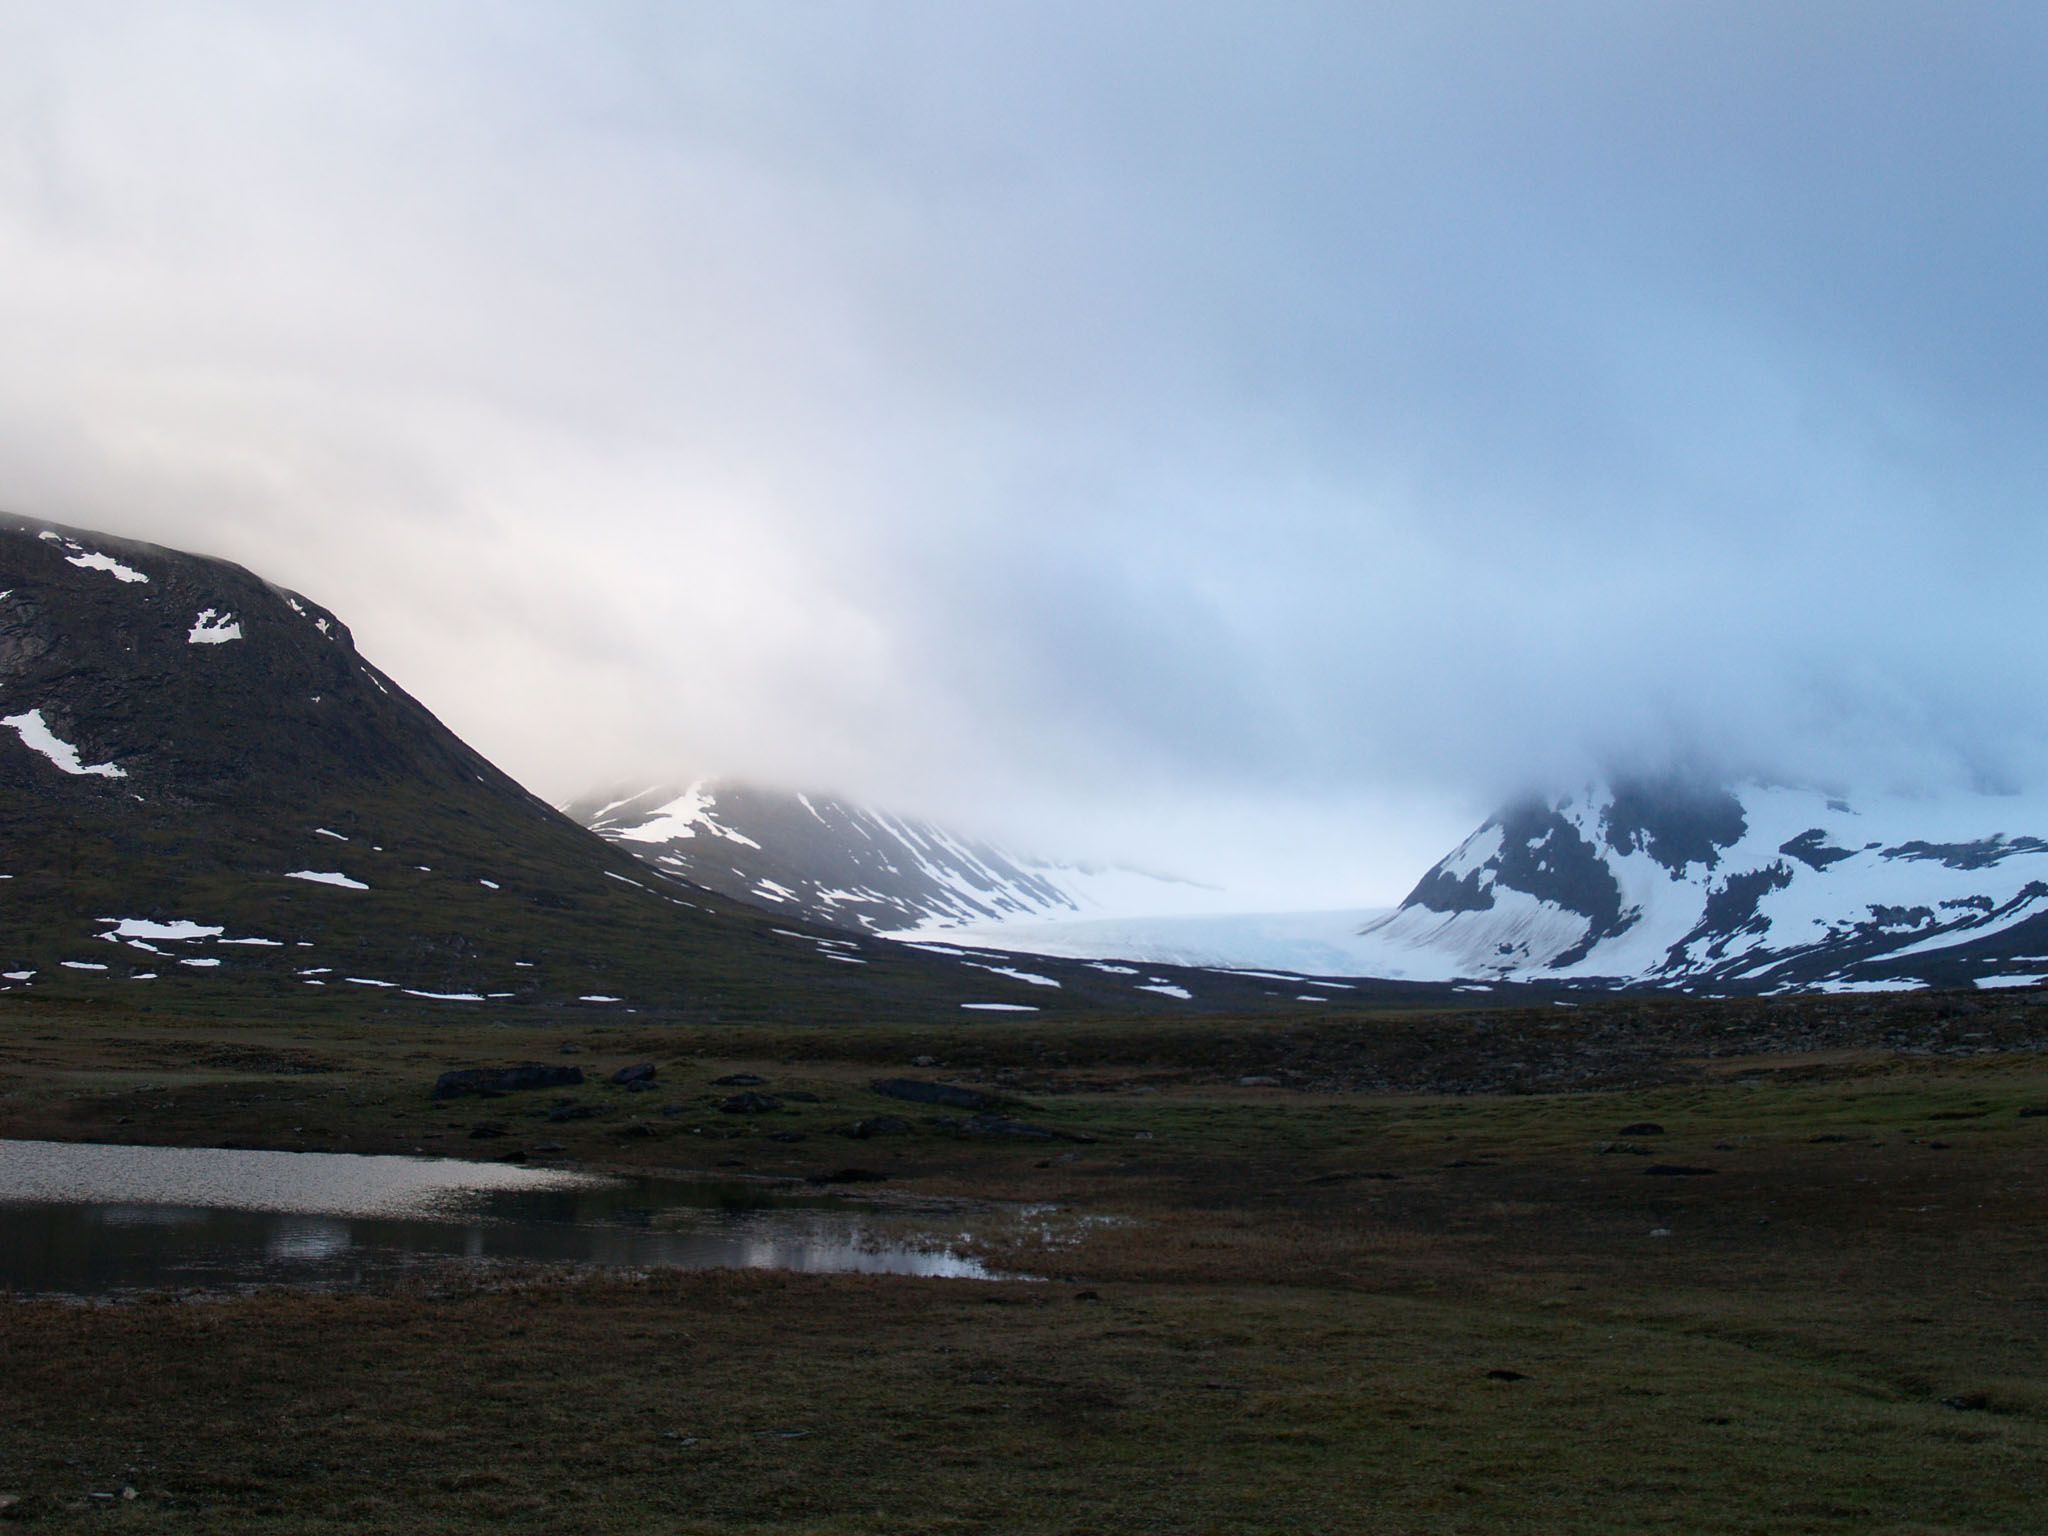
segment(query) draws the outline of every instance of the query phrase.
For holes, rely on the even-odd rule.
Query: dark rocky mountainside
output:
[[[475,752],[359,653],[338,616],[231,563],[15,517],[0,520],[0,990],[165,1001],[229,988],[238,1000],[381,999],[395,1009],[478,1003],[818,1021],[960,1015],[961,1007],[1168,1011],[1187,1007],[1099,967],[1033,960],[1029,981],[989,956],[941,955],[814,930],[659,874],[543,803]],[[1234,977],[1193,982],[1194,1006],[1269,1003],[1266,989]]]

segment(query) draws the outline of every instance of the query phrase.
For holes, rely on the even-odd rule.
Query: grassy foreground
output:
[[[1616,1004],[1575,1019],[1400,1015],[1287,1026],[1115,1024],[846,1031],[396,1026],[344,1015],[282,1024],[22,1004],[0,1020],[0,1135],[551,1156],[609,1165],[797,1176],[855,1162],[889,1176],[877,1195],[1054,1203],[1049,1217],[991,1212],[971,1222],[993,1262],[1050,1279],[995,1284],[752,1273],[442,1276],[383,1294],[0,1306],[0,1493],[39,1528],[309,1531],[681,1531],[2020,1532],[2048,1528],[2048,1112],[2036,1004],[2018,997],[1866,1003],[1867,1049],[1758,1032],[1761,1004]],[[1642,1038],[1624,1081],[1568,1092],[1468,1092],[1473,1031],[1591,1054],[1627,1026]],[[661,1086],[430,1106],[424,1089],[442,1067],[521,1059],[659,1063]],[[1015,1097],[1014,1116],[1092,1140],[1048,1142],[966,1136],[866,1087],[896,1073],[967,1082]],[[817,1098],[763,1116],[722,1113],[713,1079],[740,1070]],[[896,1111],[910,1129],[855,1139],[851,1124]],[[1395,1070],[1410,1091],[1332,1089]],[[560,1095],[596,1111],[568,1122],[545,1118]]]

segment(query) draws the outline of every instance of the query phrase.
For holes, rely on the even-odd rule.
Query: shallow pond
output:
[[[515,1261],[645,1268],[744,1267],[990,1278],[979,1261],[908,1239],[873,1207],[832,1195],[773,1191],[757,1185],[595,1175],[565,1170],[407,1157],[0,1141],[0,1291],[101,1296],[136,1290],[231,1289],[256,1284],[358,1285],[393,1277],[435,1260]]]

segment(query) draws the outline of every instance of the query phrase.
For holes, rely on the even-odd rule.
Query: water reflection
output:
[[[872,1208],[837,1196],[769,1191],[758,1185],[594,1176],[566,1171],[424,1159],[0,1141],[0,1289],[102,1296],[127,1290],[218,1288],[277,1282],[344,1287],[374,1282],[438,1260],[513,1261],[646,1268],[768,1267],[813,1272],[864,1272],[988,1278],[981,1264],[942,1248],[903,1241]]]

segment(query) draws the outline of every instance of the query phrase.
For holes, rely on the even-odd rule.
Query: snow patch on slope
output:
[[[103,571],[113,575],[122,583],[148,583],[149,577],[100,552],[88,550],[84,545],[46,529],[39,536],[43,540],[54,542],[72,552],[65,557],[68,563],[80,568]]]
[[[241,625],[232,613],[218,613],[212,607],[200,611],[188,633],[188,644],[221,644],[242,639]]]
[[[89,765],[83,764],[76,748],[56,737],[43,720],[40,709],[32,709],[21,714],[0,718],[0,723],[16,729],[25,746],[45,757],[63,772],[74,776],[127,777],[127,771],[111,763]]]

